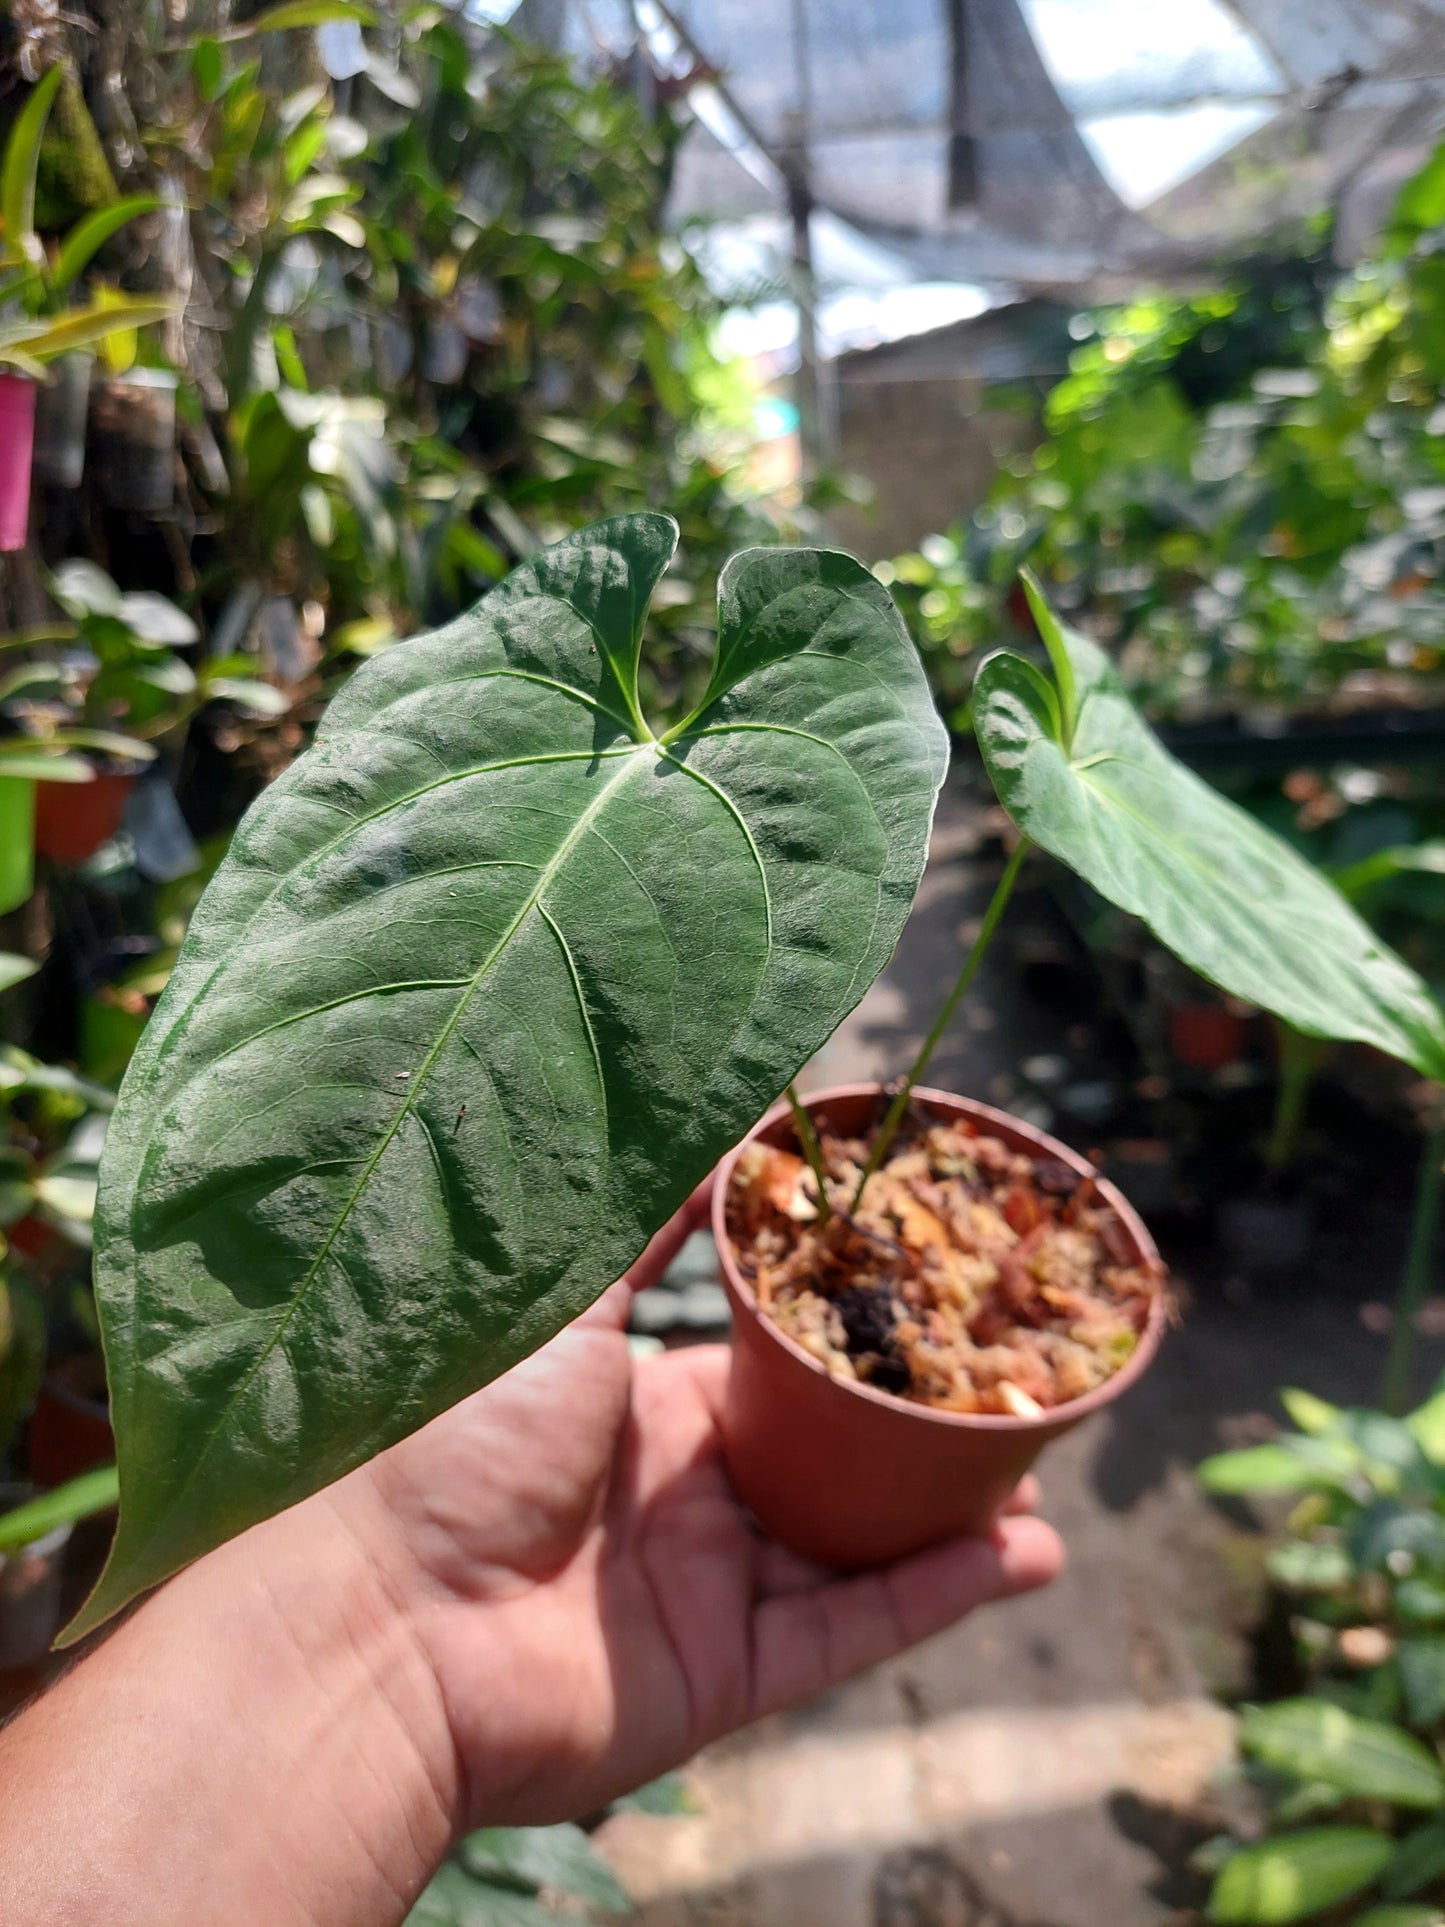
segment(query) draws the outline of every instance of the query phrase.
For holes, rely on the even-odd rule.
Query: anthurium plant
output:
[[[853,1007],[894,946],[920,875],[947,747],[911,645],[888,595],[856,561],[829,551],[746,550],[724,570],[714,671],[697,709],[668,729],[643,715],[636,674],[646,607],[676,542],[670,518],[641,513],[587,529],[531,560],[465,618],[371,660],[333,700],[315,746],[253,806],[207,892],[121,1093],[103,1165],[96,1272],[119,1452],[122,1521],[109,1566],[72,1636],[210,1546],[333,1479],[533,1351],[613,1279]],[[1169,757],[1125,698],[1103,653],[1059,625],[1034,591],[1051,673],[1007,652],[983,665],[975,705],[979,740],[1000,796],[1022,834],[972,952],[874,1142],[875,1166],[999,919],[1027,848],[1039,843],[1145,922],[1190,965],[1309,1035],[1365,1038],[1433,1075],[1445,1071],[1445,1021],[1423,987],[1318,873]]]
[[[332,702],[316,744],[253,805],[197,911],[177,964],[125,1080],[105,1149],[95,1258],[121,1478],[121,1518],[109,1566],[71,1637],[208,1547],[332,1480],[536,1349],[616,1277],[850,1010],[891,953],[918,884],[948,749],[918,659],[886,591],[854,560],[827,551],[749,550],[733,558],[720,581],[717,657],[698,709],[665,730],[642,714],[637,676],[644,615],[677,539],[670,517],[637,513],[577,534],[520,567],[470,615],[369,661]]]
[[[1031,845],[1059,859],[1114,905],[1140,918],[1176,956],[1207,980],[1273,1014],[1298,1037],[1366,1041],[1431,1078],[1445,1079],[1445,1014],[1420,978],[1374,934],[1339,887],[1255,819],[1203,782],[1167,751],[1130,700],[1109,657],[1090,639],[1060,623],[1035,583],[1025,576],[1025,587],[1049,667],[1002,649],[983,661],[975,683],[973,713],[977,740],[996,793],[1021,834],[962,970],[874,1141],[869,1170],[877,1168],[956,1006],[972,982]]]

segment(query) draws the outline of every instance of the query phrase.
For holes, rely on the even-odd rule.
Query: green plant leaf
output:
[[[201,691],[204,700],[226,700],[260,718],[275,718],[288,713],[294,701],[286,692],[258,678],[220,676],[205,678]]]
[[[1028,604],[1045,646],[1053,673],[1060,717],[1059,738],[1066,747],[1072,745],[1078,719],[1078,690],[1072,662],[1064,634],[1032,572],[1026,569],[1021,574]]]
[[[445,1863],[419,1898],[403,1927],[558,1927],[559,1915],[530,1896],[475,1880],[455,1861]]]
[[[1269,1555],[1267,1563],[1269,1574],[1277,1583],[1298,1591],[1319,1592],[1337,1591],[1350,1583],[1355,1575],[1354,1564],[1345,1548],[1335,1543],[1292,1539],[1274,1549]]]
[[[524,1828],[486,1828],[471,1833],[462,1843],[457,1855],[464,1869],[479,1879],[503,1877],[538,1888],[556,1889],[612,1914],[630,1914],[633,1903],[579,1826],[562,1824],[548,1827]]]
[[[1433,1753],[1414,1736],[1382,1722],[1358,1719],[1341,1708],[1318,1699],[1300,1697],[1246,1710],[1240,1724],[1240,1745],[1244,1751],[1268,1765],[1301,1780],[1318,1780],[1358,1798],[1374,1799],[1409,1808],[1431,1809],[1445,1800],[1445,1775]]]
[[[681,1773],[671,1772],[613,1801],[613,1809],[638,1811],[653,1816],[678,1816],[699,1811]]]
[[[201,901],[169,983],[127,1075],[103,1160],[96,1262],[121,1466],[122,1521],[111,1565],[78,1625],[89,1625],[199,1552],[334,1479],[524,1357],[592,1302],[833,1030],[889,956],[915,892],[948,748],[917,659],[886,592],[852,559],[824,551],[751,550],[731,560],[720,584],[720,650],[729,683],[664,746],[634,720],[641,624],[676,537],[670,517],[634,514],[570,538],[515,572],[468,617],[369,660],[336,696],[314,747],[260,796]]]
[[[1414,1636],[1400,1640],[1396,1648],[1407,1717],[1413,1727],[1431,1727],[1445,1715],[1445,1635]]]
[[[1430,1397],[1404,1420],[1425,1458],[1436,1467],[1445,1466],[1445,1383],[1437,1386]]]
[[[350,0],[281,0],[280,4],[272,6],[245,22],[241,31],[246,35],[319,26],[331,23],[353,21],[364,26],[375,24],[376,14],[370,6],[352,4]]]
[[[1034,613],[1072,664],[1078,715],[1070,746],[1040,694],[1038,671],[1008,651],[994,654],[981,666],[975,686],[974,715],[979,746],[1001,801],[1024,833],[1077,872],[1109,901],[1141,918],[1163,943],[1201,976],[1277,1015],[1308,1035],[1368,1042],[1432,1077],[1445,1077],[1445,1015],[1417,976],[1376,938],[1336,889],[1291,848],[1191,773],[1165,750],[1128,699],[1110,661],[1094,643],[1057,623],[1039,597]]]
[[[1319,1483],[1318,1475],[1297,1455],[1281,1444],[1264,1444],[1214,1455],[1197,1466],[1197,1477],[1207,1491],[1221,1496],[1293,1491]]]
[[[1299,1431],[1310,1436],[1319,1436],[1333,1431],[1342,1416],[1339,1408],[1308,1392],[1297,1388],[1286,1388],[1279,1393],[1280,1400],[1290,1418]]]
[[[29,958],[13,953],[0,951],[0,993],[33,976],[39,968],[38,964]]]
[[[176,303],[113,293],[108,298],[68,312],[56,319],[13,324],[0,330],[0,360],[8,358],[29,360],[43,364],[65,354],[92,345],[118,333],[130,331],[171,318],[176,312]]]
[[[1445,1875],[1445,1821],[1429,1821],[1413,1831],[1397,1844],[1390,1863],[1381,1881],[1381,1890],[1388,1899],[1407,1899]]]
[[[132,220],[161,206],[160,197],[149,194],[139,194],[125,197],[95,210],[76,223],[67,234],[58,254],[52,278],[52,291],[57,298],[63,298],[103,245]]]
[[[1371,1907],[1355,1921],[1354,1927],[1445,1927],[1445,1911],[1428,1903],[1395,1903]]]
[[[1395,1589],[1394,1598],[1395,1609],[1400,1618],[1411,1624],[1437,1624],[1445,1620],[1445,1588],[1436,1581],[1420,1576],[1412,1576],[1400,1581]]]
[[[1438,1570],[1445,1562],[1445,1522],[1431,1507],[1402,1505],[1388,1498],[1372,1501],[1351,1524],[1348,1543],[1351,1556],[1362,1569],[1388,1573],[1395,1570],[1403,1556],[1407,1570],[1420,1566]]]
[[[58,1526],[76,1523],[116,1505],[119,1488],[116,1466],[112,1465],[87,1472],[51,1491],[43,1493],[7,1513],[0,1514],[0,1555],[12,1552],[43,1537]]]
[[[1378,883],[1411,873],[1445,875],[1445,839],[1433,839],[1417,845],[1391,847],[1331,873],[1336,887],[1353,902]]]
[[[32,739],[14,738],[0,742],[0,778],[82,783],[94,780],[95,771],[84,759],[48,750],[45,745]]]
[[[1363,1826],[1325,1826],[1286,1835],[1242,1849],[1227,1861],[1215,1880],[1207,1916],[1221,1927],[1285,1927],[1363,1890],[1377,1878],[1391,1857],[1389,1837]]]
[[[3,223],[3,242],[6,255],[15,259],[34,262],[40,253],[34,226],[36,178],[42,138],[54,99],[63,77],[63,67],[58,64],[50,68],[36,85],[13,122],[0,166],[0,219]]]

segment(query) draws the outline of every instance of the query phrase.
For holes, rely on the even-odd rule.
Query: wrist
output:
[[[168,1653],[196,1646],[196,1627],[207,1628],[196,1658],[209,1692],[235,1711],[238,1781],[246,1790],[236,1816],[237,1833],[265,1845],[278,1896],[290,1899],[298,1922],[401,1920],[451,1845],[460,1823],[462,1790],[440,1692],[419,1633],[419,1602],[390,1558],[388,1525],[364,1475],[349,1479],[226,1545],[184,1573],[151,1602],[156,1622],[146,1630]],[[256,1815],[257,1790],[264,1787],[265,1816]]]
[[[0,1741],[0,1915],[59,1924],[104,1919],[116,1927],[233,1927],[394,1927],[403,1920],[459,1828],[460,1787],[438,1687],[417,1634],[410,1602],[395,1595],[367,1517],[365,1497],[337,1487],[234,1540],[170,1581]],[[56,1811],[84,1811],[88,1817],[83,1846],[53,1828]],[[27,1838],[48,1836],[53,1846],[41,1871],[18,1850]],[[3,1866],[8,1859],[17,1879],[43,1877],[43,1889],[8,1891]]]

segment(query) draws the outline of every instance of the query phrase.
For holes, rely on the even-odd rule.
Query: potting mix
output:
[[[936,1122],[914,1113],[880,1169],[867,1179],[857,1211],[848,1211],[867,1157],[868,1140],[819,1133],[832,1215],[820,1224],[815,1176],[801,1155],[760,1142],[743,1149],[727,1200],[727,1225],[739,1266],[752,1285],[761,1311],[835,1376],[941,1410],[1030,1418],[1089,1393],[1119,1369],[1135,1350],[1163,1280],[1136,1261],[1126,1228],[1090,1178],[1059,1160],[1033,1157],[965,1124]]]

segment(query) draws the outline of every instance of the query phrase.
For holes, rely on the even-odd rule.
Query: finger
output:
[[[761,1600],[814,1590],[835,1580],[837,1575],[829,1569],[794,1552],[768,1537],[758,1540],[755,1594]]]
[[[757,1606],[754,1617],[755,1663],[753,1718],[804,1700],[935,1633],[982,1604],[1045,1585],[1063,1568],[1065,1550],[1051,1527],[1029,1516],[1001,1520],[990,1536],[953,1540],[877,1571],[774,1597]]]
[[[1037,1479],[1032,1473],[1026,1474],[1000,1509],[1003,1516],[1015,1516],[1036,1511],[1041,1499],[1041,1489]]]
[[[625,1329],[630,1314],[633,1292],[626,1276],[607,1288],[603,1293],[574,1323],[574,1327],[598,1328],[620,1331]]]

